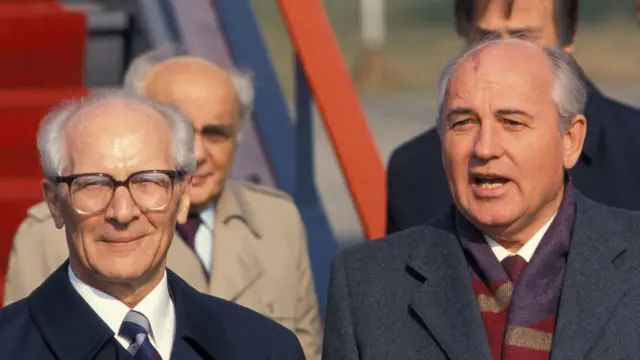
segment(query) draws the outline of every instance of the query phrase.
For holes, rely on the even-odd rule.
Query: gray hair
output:
[[[103,104],[115,100],[124,100],[150,108],[162,116],[170,126],[172,133],[174,161],[177,168],[190,173],[194,172],[196,168],[196,160],[194,156],[194,143],[195,139],[194,130],[191,122],[185,114],[174,106],[158,102],[141,95],[119,90],[105,91],[92,93],[84,97],[68,100],[52,110],[42,119],[37,135],[37,147],[39,151],[41,164],[46,177],[51,180],[62,175],[64,168],[68,166],[69,156],[64,139],[67,126],[79,111],[93,105]]]
[[[452,75],[459,64],[470,56],[474,55],[491,46],[499,44],[525,44],[536,48],[543,52],[548,59],[555,78],[552,90],[552,101],[556,106],[560,121],[560,129],[564,134],[574,116],[584,113],[587,96],[586,86],[583,79],[584,76],[582,70],[572,55],[556,47],[551,48],[541,47],[525,40],[513,38],[505,39],[488,38],[488,39],[458,55],[448,62],[441,74],[438,89],[437,99],[438,111],[437,127],[440,132],[444,114],[443,114]]]
[[[180,56],[190,55],[184,47],[178,44],[172,43],[166,43],[156,49],[143,54],[134,59],[126,72],[123,87],[128,90],[141,94],[145,94],[144,86],[147,75],[157,66],[170,59]],[[241,124],[246,120],[250,118],[252,113],[255,93],[251,74],[247,71],[234,69],[224,69],[230,77],[234,85],[239,101],[239,119]],[[204,61],[210,61],[203,58]]]

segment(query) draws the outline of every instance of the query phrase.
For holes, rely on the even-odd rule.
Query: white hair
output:
[[[164,62],[173,58],[181,56],[191,56],[183,46],[173,43],[166,43],[156,49],[143,54],[134,59],[128,69],[125,75],[123,87],[128,90],[141,94],[145,94],[144,86],[146,78],[153,69]],[[246,120],[250,118],[252,113],[255,93],[251,75],[248,71],[233,69],[223,69],[230,77],[234,85],[239,101],[239,119],[241,124]],[[203,61],[211,62],[207,59],[201,58]]]
[[[40,155],[41,165],[46,177],[54,181],[56,177],[61,176],[65,168],[69,163],[69,155],[65,140],[65,132],[69,123],[79,111],[88,107],[102,104],[116,100],[128,101],[151,109],[158,113],[169,124],[172,134],[172,141],[174,159],[176,168],[191,173],[196,170],[196,160],[194,156],[194,131],[191,121],[183,112],[174,106],[158,102],[142,95],[119,90],[111,91],[94,92],[84,97],[68,100],[52,110],[42,119],[37,135],[37,145]]]
[[[551,95],[553,102],[556,106],[560,121],[560,131],[565,132],[574,116],[584,113],[587,96],[586,86],[583,80],[583,72],[572,55],[556,47],[551,48],[541,47],[528,41],[516,38],[502,39],[488,38],[487,40],[458,55],[448,62],[441,74],[438,89],[437,98],[438,112],[437,127],[440,132],[450,84],[453,73],[459,64],[470,56],[474,55],[491,46],[502,44],[524,44],[535,48],[545,53],[555,77]]]

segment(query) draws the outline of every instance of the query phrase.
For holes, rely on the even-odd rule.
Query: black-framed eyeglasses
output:
[[[146,170],[133,173],[125,180],[116,180],[113,176],[103,173],[86,173],[55,177],[55,182],[68,185],[72,204],[79,213],[86,214],[98,213],[106,209],[112,201],[116,189],[121,186],[127,188],[132,199],[142,211],[154,211],[163,210],[170,202],[173,196],[175,181],[184,179],[186,172],[181,170]]]

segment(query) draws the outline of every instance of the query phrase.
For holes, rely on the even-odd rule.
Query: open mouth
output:
[[[472,180],[475,185],[480,187],[484,189],[495,189],[507,184],[510,180],[506,178],[495,175],[473,175]]]

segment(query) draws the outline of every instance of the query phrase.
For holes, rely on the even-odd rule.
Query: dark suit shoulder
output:
[[[453,231],[451,224],[452,215],[451,210],[423,224],[393,233],[382,238],[352,247],[343,251],[337,258],[345,263],[345,270],[348,274],[352,272],[365,275],[371,278],[375,273],[380,279],[389,276],[395,276],[401,272],[404,273],[407,263],[420,243],[425,241],[427,237],[442,231],[449,233]]]
[[[350,262],[363,262],[362,266],[372,261],[386,261],[409,255],[421,237],[420,235],[425,231],[426,225],[420,225],[397,232],[375,240],[356,245],[344,250],[341,255]]]
[[[631,106],[614,99],[606,95],[601,93],[601,101],[607,105],[609,110],[621,115],[629,115],[624,118],[637,119],[634,121],[640,121],[640,109]]]
[[[440,161],[439,151],[440,147],[440,138],[435,128],[432,128],[414,137],[397,147],[392,153],[390,158],[388,167],[390,171],[407,170],[414,170],[406,166],[413,166],[417,163],[424,165],[425,161],[433,160]]]
[[[454,209],[451,204],[446,211],[422,224],[405,229],[385,236],[379,239],[354,246],[343,251],[346,256],[375,257],[390,253],[401,253],[410,255],[419,242],[423,240],[427,233],[432,233],[435,231],[444,231],[449,232],[453,231],[452,222],[452,218]]]
[[[237,344],[251,344],[256,347],[262,347],[262,349],[252,349],[242,356],[242,358],[253,358],[259,354],[268,354],[268,358],[300,360],[305,358],[301,345],[293,332],[271,319],[252,310],[229,301],[204,294],[200,294],[204,305],[216,311],[216,315],[226,330],[226,335],[230,338],[234,338],[233,342]]]
[[[236,356],[243,359],[265,357],[276,359],[304,359],[304,355],[300,344],[293,332],[271,319],[245,307],[223,299],[200,292],[194,289],[168,269],[170,285],[182,301],[180,307],[182,311],[186,311],[189,326],[196,330],[203,346],[207,347],[210,338],[224,334],[228,342],[226,345],[234,350]],[[221,330],[217,335],[213,329]],[[253,344],[248,348],[246,344]]]
[[[0,311],[0,359],[53,359],[38,329],[33,320],[33,316],[29,309],[26,298],[4,307]]]
[[[640,212],[621,208],[604,205],[588,198],[580,193],[577,198],[577,206],[582,209],[577,214],[584,216],[588,223],[598,224],[606,233],[614,234],[626,237],[634,236],[634,238],[640,237]]]
[[[589,101],[586,110],[586,114],[588,123],[595,124],[595,129],[600,129],[611,136],[611,140],[618,141],[624,139],[632,140],[635,148],[638,132],[640,129],[640,110],[611,98],[596,89],[589,96]]]
[[[637,140],[640,133],[640,110],[631,107],[606,97],[602,100],[604,105],[604,106],[610,114],[609,118],[599,118],[598,121],[603,121],[602,128],[605,133],[609,133],[609,137],[611,141],[625,141],[625,146],[632,146],[632,148],[637,148]]]
[[[18,324],[23,322],[30,317],[26,299],[21,300],[4,307],[0,311],[0,338],[2,338],[6,330],[11,328]]]
[[[215,312],[215,316],[219,319],[232,336],[249,340],[255,336],[263,338],[268,337],[280,341],[285,341],[292,340],[297,341],[295,335],[289,330],[275,321],[255,311],[232,302],[216,297],[205,294],[198,294],[203,308],[207,308],[211,309]]]
[[[433,128],[402,144],[392,154],[388,164],[387,177],[387,233],[391,233],[421,224],[428,220],[436,217],[446,210],[451,203],[451,197],[448,189],[448,185],[441,159],[442,155],[440,138],[438,132]]]

